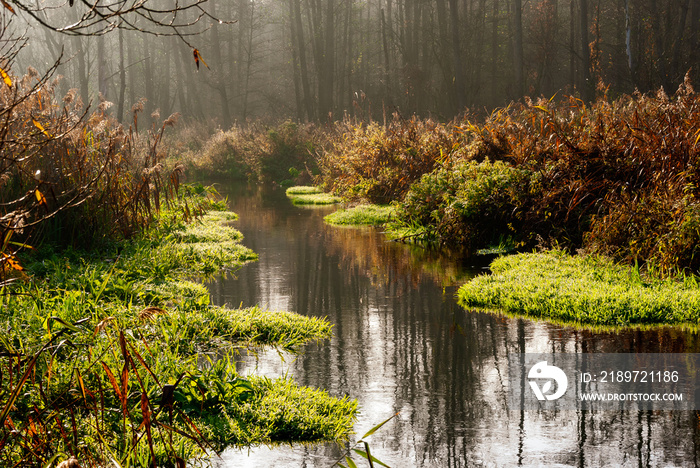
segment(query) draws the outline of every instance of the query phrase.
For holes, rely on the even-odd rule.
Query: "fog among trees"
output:
[[[59,89],[64,93],[75,87],[83,102],[97,105],[99,93],[115,104],[109,111],[121,121],[130,120],[130,107],[145,97],[147,115],[158,109],[164,117],[176,111],[191,119],[214,119],[222,127],[252,119],[297,119],[303,121],[324,121],[349,115],[378,118],[393,113],[451,119],[464,111],[485,112],[527,95],[548,97],[572,93],[587,101],[605,90],[611,95],[664,88],[673,93],[689,70],[694,83],[699,83],[700,23],[700,0],[262,0],[205,1],[182,10],[173,24],[189,24],[181,30],[169,29],[167,13],[155,24],[145,15],[124,16],[76,31],[70,29],[89,8],[90,2],[39,4],[32,15],[16,6],[21,4],[10,0],[2,10],[3,67],[20,76],[31,66],[43,73],[61,56]],[[146,5],[158,12],[175,7],[170,0],[149,0]],[[15,58],[8,51],[22,45]],[[23,35],[27,42],[12,42]]]

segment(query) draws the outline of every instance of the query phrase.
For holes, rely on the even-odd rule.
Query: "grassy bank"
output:
[[[110,249],[88,253],[68,250],[56,255],[47,247],[24,259],[24,279],[2,289],[0,313],[5,329],[0,339],[0,465],[41,465],[74,456],[85,466],[107,465],[116,461],[122,466],[179,466],[187,460],[206,457],[227,446],[296,441],[345,440],[357,409],[355,401],[334,398],[323,391],[300,387],[287,379],[243,378],[236,374],[234,362],[236,350],[251,346],[273,346],[296,352],[305,342],[330,338],[332,328],[327,321],[286,312],[263,311],[257,307],[235,310],[210,305],[208,292],[202,285],[190,280],[225,270],[234,271],[257,256],[239,243],[242,235],[227,223],[235,217],[232,213],[217,211],[186,224],[181,210],[161,212],[157,223],[135,241],[117,243]]]
[[[573,257],[561,251],[548,251],[543,253],[521,254],[497,258],[491,265],[492,274],[476,277],[461,287],[458,293],[460,304],[469,308],[473,307],[496,309],[505,313],[579,324],[615,326],[662,324],[696,324],[700,318],[700,287],[694,277],[661,280],[640,274],[638,269],[617,265],[602,257]]]

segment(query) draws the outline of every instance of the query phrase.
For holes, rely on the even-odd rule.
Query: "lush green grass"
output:
[[[323,192],[320,188],[312,186],[294,186],[287,189],[286,192],[287,196],[293,195],[314,194],[318,194]]]
[[[227,269],[233,271],[257,256],[240,244],[242,234],[226,223],[235,215],[216,211],[185,224],[181,210],[162,213],[157,224],[137,241],[119,243],[111,252],[41,251],[23,261],[27,278],[0,293],[0,318],[4,332],[0,337],[0,466],[48,465],[53,456],[75,455],[84,466],[103,466],[115,458],[121,466],[150,466],[154,458],[161,467],[210,455],[209,446],[219,449],[232,445],[250,445],[280,441],[345,440],[357,411],[357,402],[332,397],[323,391],[300,387],[290,380],[244,379],[236,374],[234,356],[239,348],[271,346],[295,352],[307,341],[327,339],[332,335],[328,320],[305,317],[289,312],[264,311],[257,307],[239,310],[211,306],[207,288],[191,280]],[[204,365],[203,356],[218,357]]]
[[[395,211],[394,207],[387,205],[359,205],[351,208],[339,210],[324,217],[325,222],[332,225],[371,225],[376,226],[385,224],[391,219]]]
[[[210,439],[223,442],[218,446],[219,450],[232,445],[240,446],[255,443],[272,443],[305,442],[317,440],[343,440],[347,438],[347,428],[351,426],[357,409],[357,402],[346,398],[339,399],[330,397],[326,392],[296,385],[293,381],[283,378],[272,380],[264,378],[250,378],[252,390],[246,402],[230,404],[223,402],[219,407],[220,411],[213,412],[206,417],[206,427],[210,434]]]
[[[694,277],[658,280],[644,277],[636,269],[613,264],[610,260],[600,257],[573,257],[559,251],[549,251],[541,253],[521,254],[497,258],[491,265],[492,274],[479,276],[462,286],[458,293],[461,305],[468,307],[494,308],[509,313],[583,324],[618,326],[653,324],[696,324],[700,318],[700,289]]]
[[[321,190],[316,187],[306,186],[295,186],[286,190],[287,197],[296,205],[325,205],[339,203],[341,199],[331,194],[321,192]]]

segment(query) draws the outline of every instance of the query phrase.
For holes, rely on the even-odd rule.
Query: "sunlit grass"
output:
[[[357,401],[346,398],[338,399],[330,396],[324,391],[299,386],[290,379],[279,378],[274,380],[263,377],[252,377],[250,381],[252,389],[251,396],[244,404],[221,405],[221,412],[209,415],[206,420],[207,428],[211,433],[213,440],[227,439],[227,445],[242,446],[263,443],[268,444],[275,443],[306,442],[316,440],[330,440],[345,441],[348,437],[347,427],[354,423],[354,415],[357,411]]]
[[[329,339],[332,327],[326,319],[301,316],[292,312],[263,310],[258,307],[237,310],[211,305],[207,288],[193,281],[225,269],[233,271],[257,256],[241,244],[241,233],[227,223],[236,216],[227,212],[214,212],[188,224],[174,212],[165,211],[155,226],[139,239],[114,245],[114,250],[91,252],[42,250],[24,262],[31,281],[17,284],[0,297],[0,318],[6,331],[0,338],[0,351],[3,357],[0,379],[0,440],[4,441],[0,457],[0,466],[46,465],[55,454],[74,453],[83,466],[104,466],[114,459],[122,466],[164,466],[211,456],[209,449],[284,441],[346,440],[357,412],[357,402],[334,397],[323,391],[298,386],[290,380],[243,378],[235,372],[235,353],[242,348],[275,347],[296,354],[307,342]],[[202,355],[218,356],[202,367]]]
[[[378,226],[387,223],[392,217],[395,211],[394,207],[387,205],[359,205],[351,208],[339,210],[324,217],[325,222],[332,225],[367,225]]]
[[[571,256],[559,251],[550,251],[541,253],[521,254],[497,258],[491,265],[492,274],[479,276],[462,286],[458,293],[460,304],[466,307],[494,308],[510,314],[518,314],[532,317],[553,319],[571,323],[617,326],[648,324],[696,324],[700,318],[700,289],[695,277],[660,279],[650,278],[640,273],[638,269],[618,265],[602,257]]]
[[[320,188],[312,186],[294,186],[286,189],[286,195],[293,195],[314,194],[318,194],[323,192]]]
[[[338,203],[342,200],[338,197],[328,193],[322,193],[317,187],[303,186],[295,186],[286,190],[287,197],[296,205],[326,205]]]

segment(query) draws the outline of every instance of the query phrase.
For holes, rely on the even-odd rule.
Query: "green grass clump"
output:
[[[389,205],[359,205],[351,208],[339,210],[324,217],[325,222],[332,225],[369,225],[376,226],[385,224],[394,216],[395,208]]]
[[[139,239],[117,243],[113,251],[88,252],[39,250],[34,257],[23,258],[25,279],[0,290],[0,319],[4,329],[0,339],[0,466],[49,466],[54,456],[74,455],[83,466],[105,466],[115,460],[122,466],[178,466],[190,461],[209,458],[212,448],[290,441],[346,440],[357,410],[357,402],[330,396],[326,392],[298,386],[291,381],[244,378],[236,373],[235,357],[241,348],[274,347],[295,353],[307,342],[331,337],[331,324],[325,319],[305,317],[287,311],[266,311],[256,307],[239,310],[211,305],[207,288],[192,281],[225,269],[234,270],[257,256],[240,244],[241,233],[226,223],[236,216],[227,212],[213,212],[185,224],[185,209],[161,212],[155,225]]]
[[[293,189],[297,189],[303,190],[310,189],[315,189],[315,187],[305,187],[293,187],[287,190],[286,193],[287,197],[296,205],[326,205],[339,203],[342,200],[338,197],[328,193],[323,193],[319,191],[303,191],[299,192]]]
[[[224,448],[231,445],[240,446],[263,443],[267,444],[276,443],[301,442],[317,440],[347,440],[347,428],[352,424],[357,410],[357,402],[346,397],[341,399],[331,397],[324,391],[299,386],[289,379],[281,378],[273,380],[264,377],[250,379],[250,398],[242,404],[229,405],[224,402],[220,407],[221,411],[208,416],[206,422],[213,440],[226,440],[225,444],[218,448]]]
[[[290,187],[285,191],[287,196],[293,195],[314,194],[318,194],[323,192],[320,188],[312,186],[294,186]]]
[[[700,289],[694,277],[679,279],[663,279],[646,278],[635,269],[615,264],[610,260],[602,257],[570,256],[560,251],[548,251],[541,253],[520,254],[497,258],[491,265],[492,274],[479,276],[462,286],[458,293],[460,304],[465,307],[494,308],[506,313],[592,325],[621,326],[652,324],[672,324],[697,323],[700,318]]]
[[[244,309],[230,309],[222,307],[203,307],[186,310],[175,310],[167,319],[169,326],[167,330],[171,330],[175,333],[166,337],[177,343],[180,350],[194,353],[198,351],[214,349],[233,343],[246,346],[266,346],[272,344],[279,348],[293,352],[309,341],[331,339],[331,327],[327,320],[311,317],[305,317],[291,312],[264,310],[256,306]]]

